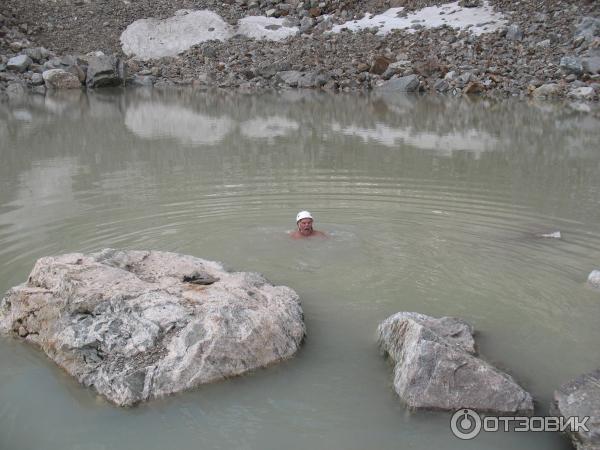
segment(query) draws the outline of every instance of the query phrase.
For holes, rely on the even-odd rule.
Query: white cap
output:
[[[306,218],[313,219],[313,218],[310,212],[306,211],[301,211],[297,214],[296,219],[296,223],[301,220]]]

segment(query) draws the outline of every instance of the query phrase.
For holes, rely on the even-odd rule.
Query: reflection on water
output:
[[[98,400],[34,349],[13,340],[0,339],[0,448],[19,449],[299,448],[330,449],[463,448],[466,444],[449,435],[449,416],[442,413],[407,413],[391,389],[392,371],[376,350],[373,334],[378,323],[393,312],[411,310],[436,315],[457,315],[474,323],[483,356],[516,376],[538,401],[538,413],[545,414],[554,389],[563,381],[597,366],[599,295],[583,284],[588,273],[600,263],[599,117],[556,104],[401,96],[344,96],[292,91],[254,96],[181,90],[138,90],[132,91],[62,92],[0,107],[0,291],[25,280],[37,257],[69,251],[91,251],[107,246],[178,251],[225,262],[230,268],[261,271],[272,281],[292,286],[301,295],[308,328],[307,344],[296,358],[276,367],[127,410],[118,409]],[[497,434],[478,437],[472,448],[568,448],[567,442],[554,434]],[[291,241],[287,235],[298,209],[314,212],[317,226],[332,236],[326,241]],[[534,234],[561,230],[562,240],[535,240]]]

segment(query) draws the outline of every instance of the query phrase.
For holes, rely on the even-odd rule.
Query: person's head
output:
[[[301,234],[306,236],[310,235],[313,231],[313,218],[310,212],[306,211],[300,211],[296,217],[296,221],[298,230]]]

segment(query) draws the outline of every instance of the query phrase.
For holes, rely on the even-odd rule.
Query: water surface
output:
[[[398,310],[457,316],[470,321],[479,332],[477,340],[482,357],[512,374],[536,398],[536,413],[546,414],[554,391],[562,382],[597,367],[600,356],[600,293],[585,286],[586,275],[600,264],[600,119],[559,105],[424,97],[335,96],[288,92],[256,96],[192,91],[137,90],[125,92],[61,93],[0,107],[0,292],[25,280],[37,257],[74,251],[88,252],[108,247],[175,251],[224,262],[231,269],[263,272],[273,283],[289,285],[301,295],[308,333],[306,343],[295,359],[267,369],[127,409],[114,407],[84,388],[34,348],[14,339],[0,338],[0,446],[1,450],[232,449],[483,449],[568,449],[569,442],[555,433],[487,433],[468,443],[454,438],[449,429],[449,413],[409,413],[392,389],[392,369],[376,350],[376,325]],[[301,208],[315,214],[317,228],[331,235],[328,241],[291,241],[286,234]],[[536,238],[536,233],[562,231],[562,240]]]

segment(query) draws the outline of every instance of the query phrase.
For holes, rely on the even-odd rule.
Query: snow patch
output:
[[[481,7],[467,8],[460,7],[458,1],[437,6],[427,7],[409,14],[404,17],[398,17],[404,7],[392,8],[379,15],[368,15],[360,20],[349,21],[343,24],[334,26],[330,32],[338,33],[343,29],[358,31],[369,28],[379,28],[377,34],[384,35],[394,30],[405,30],[412,33],[416,32],[418,28],[433,28],[447,25],[457,29],[468,29],[472,33],[476,35],[493,32],[508,23],[503,14],[494,12],[488,2],[484,2]]]

